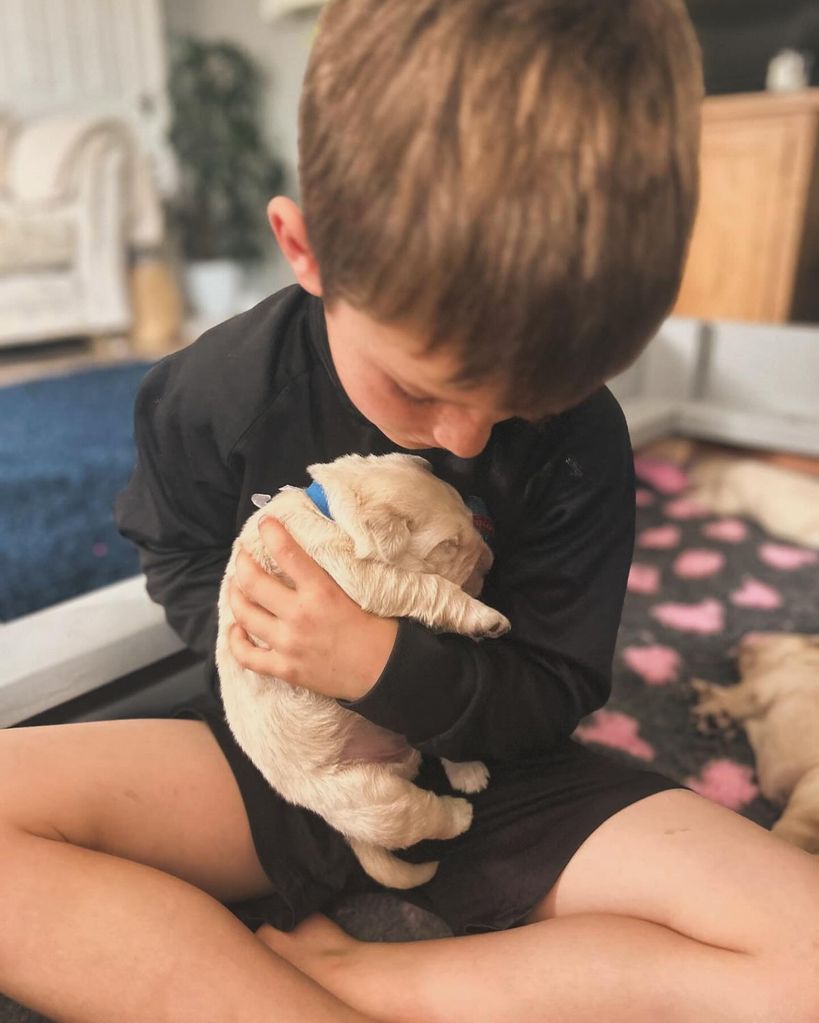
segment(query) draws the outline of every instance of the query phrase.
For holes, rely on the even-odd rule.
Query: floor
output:
[[[31,380],[93,367],[148,358],[144,354],[134,351],[126,336],[99,339],[77,338],[0,348],[0,386],[7,386]],[[184,335],[168,348],[166,354],[185,346],[197,335],[195,322],[191,321],[186,327]]]

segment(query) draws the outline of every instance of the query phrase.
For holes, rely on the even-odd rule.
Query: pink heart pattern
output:
[[[685,520],[705,517],[707,514],[707,509],[702,505],[696,501],[686,497],[680,497],[665,503],[665,514],[674,519]]]
[[[730,543],[741,543],[747,538],[748,532],[747,527],[742,520],[734,518],[724,518],[703,526],[702,534],[709,539]]]
[[[737,606],[762,610],[772,610],[782,606],[782,598],[780,593],[771,586],[750,577],[746,577],[741,588],[731,593],[731,601]]]
[[[651,609],[651,613],[657,620],[667,627],[679,630],[704,634],[711,634],[721,632],[725,626],[724,605],[716,599],[708,598],[697,604],[669,603],[660,604]]]
[[[643,482],[647,483],[662,494],[676,494],[686,489],[689,485],[689,476],[680,467],[671,462],[642,456],[637,456],[634,461],[636,476]]]
[[[636,553],[629,575],[623,616],[614,661],[612,694],[605,706],[580,723],[574,737],[632,765],[645,764],[769,828],[782,810],[762,796],[757,783],[753,751],[742,728],[699,731],[690,709],[696,700],[690,682],[696,676],[727,686],[737,682],[736,645],[743,637],[758,631],[817,632],[815,607],[819,606],[819,552],[770,538],[752,519],[706,514],[688,490],[686,474],[676,465],[638,458],[635,467],[641,481],[636,495]]]
[[[645,761],[652,761],[655,757],[654,748],[639,736],[640,723],[633,717],[626,714],[604,710],[599,710],[593,717],[589,723],[579,726],[574,735],[586,741],[593,741],[609,748],[623,751],[636,758]]]
[[[758,549],[758,555],[761,561],[774,568],[784,571],[795,571],[801,568],[819,564],[819,553],[813,550],[774,543],[762,543]]]
[[[660,579],[660,570],[657,566],[633,563],[630,569],[627,585],[628,592],[644,594],[655,594],[659,591]]]
[[[622,655],[624,663],[633,671],[639,675],[648,685],[665,685],[676,680],[680,670],[680,657],[678,653],[669,647],[661,645],[652,645],[644,647],[628,647],[623,650]]]
[[[668,549],[679,545],[681,536],[679,527],[672,525],[669,525],[645,530],[638,537],[638,546],[651,549]]]
[[[676,574],[682,578],[695,579],[706,578],[717,573],[725,565],[725,557],[721,552],[705,549],[690,549],[681,553],[674,562],[673,569]]]

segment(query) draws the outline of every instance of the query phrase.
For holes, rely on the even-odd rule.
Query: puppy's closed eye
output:
[[[460,536],[456,538],[449,538],[439,542],[439,543],[432,548],[432,553],[438,552],[443,553],[450,553],[459,550],[461,546],[461,541]]]

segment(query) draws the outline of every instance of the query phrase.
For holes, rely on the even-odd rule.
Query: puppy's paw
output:
[[[726,737],[730,738],[736,735],[736,722],[725,706],[725,688],[698,678],[693,678],[691,682],[692,689],[698,694],[699,702],[690,709],[696,720],[696,729],[703,734],[712,734],[717,731],[726,733]]]
[[[443,758],[441,762],[450,783],[456,790],[466,793],[475,793],[485,790],[489,780],[489,771],[482,762],[453,762]]]
[[[445,813],[445,818],[438,833],[428,836],[433,838],[446,839],[453,838],[467,831],[471,825],[473,817],[473,807],[467,800],[457,797],[441,796],[439,798],[444,805]]]
[[[492,608],[477,602],[476,612],[469,623],[468,634],[475,638],[497,638],[510,630],[511,624],[507,618]]]

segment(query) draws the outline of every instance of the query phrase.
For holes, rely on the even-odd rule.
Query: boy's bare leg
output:
[[[208,727],[198,721],[107,722],[0,731],[0,991],[62,1023],[223,1023],[245,1021],[361,1023],[370,1018],[350,1008],[263,946],[220,902],[262,895],[270,886],[255,855],[237,786]]]
[[[503,932],[439,940],[397,944],[371,944],[354,941],[323,916],[314,915],[289,936],[265,926],[256,935],[344,1000],[391,1023],[570,1023],[658,1023],[815,1023],[819,1018],[819,861],[738,815],[689,792],[675,790],[643,799],[610,818],[583,844],[526,926]]]

